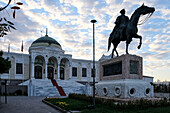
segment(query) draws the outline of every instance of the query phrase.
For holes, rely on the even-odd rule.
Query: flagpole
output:
[[[8,59],[11,60],[10,53],[10,43],[8,43],[8,52],[7,56],[8,54]],[[10,85],[10,68],[8,71],[8,77],[7,84]],[[9,89],[8,90],[9,92]]]
[[[8,57],[10,61],[10,42],[8,45]],[[8,79],[10,82],[10,69],[8,72]]]
[[[8,55],[10,52],[10,42],[8,45]]]
[[[23,66],[22,67],[23,71],[21,72],[23,72],[22,83],[23,85],[24,77],[24,63],[23,50],[23,39],[22,41],[21,50],[22,54]]]

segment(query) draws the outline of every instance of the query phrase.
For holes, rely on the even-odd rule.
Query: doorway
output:
[[[35,73],[34,71],[35,75],[35,79],[42,79],[42,67],[40,66],[35,66]]]
[[[64,68],[62,67],[60,67],[60,79],[63,80],[64,80]]]
[[[47,70],[48,74],[48,79],[53,79],[54,77],[54,68],[52,67],[48,67],[48,72]]]

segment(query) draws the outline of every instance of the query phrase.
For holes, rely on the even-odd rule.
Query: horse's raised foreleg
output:
[[[134,38],[139,38],[140,40],[139,44],[137,48],[140,49],[142,44],[142,36],[141,36],[137,34],[135,34]]]

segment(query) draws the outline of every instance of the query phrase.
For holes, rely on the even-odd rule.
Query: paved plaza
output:
[[[42,100],[46,97],[36,97],[20,96],[8,96],[7,99],[8,97],[8,102],[9,103],[5,104],[5,97],[1,97],[0,112],[1,113],[61,113],[61,112],[49,106],[42,102]]]

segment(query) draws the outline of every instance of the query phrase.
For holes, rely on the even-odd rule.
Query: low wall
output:
[[[27,90],[27,86],[20,86],[16,85],[18,86],[14,85],[7,85],[7,95],[26,95],[27,97],[28,93]],[[0,92],[1,95],[5,95],[5,85],[1,85]]]

